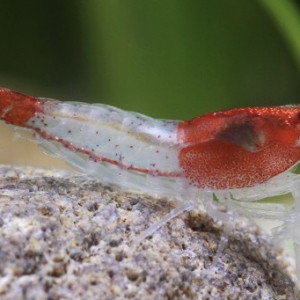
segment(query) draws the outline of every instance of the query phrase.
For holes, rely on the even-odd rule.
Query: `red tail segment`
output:
[[[0,88],[0,118],[8,123],[19,126],[24,126],[29,119],[35,116],[36,112],[42,111],[41,101],[36,98],[29,96],[3,88]]]

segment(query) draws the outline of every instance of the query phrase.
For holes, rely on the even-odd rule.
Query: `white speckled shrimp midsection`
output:
[[[99,173],[102,179],[106,176],[109,183],[119,184],[123,180],[115,176],[117,170],[120,175],[126,175],[126,187],[131,179],[136,181],[136,186],[141,185],[142,176],[149,175],[154,178],[159,177],[161,181],[175,182],[180,177],[181,171],[179,166],[178,155],[180,148],[177,143],[177,121],[157,120],[136,113],[128,112],[109,106],[101,104],[95,105],[90,105],[82,103],[66,103],[45,99],[43,112],[39,113],[29,121],[32,128],[36,128],[40,136],[40,144],[50,152],[63,157],[67,161],[91,174]]]

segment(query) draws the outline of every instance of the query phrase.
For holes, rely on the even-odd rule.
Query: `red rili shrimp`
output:
[[[201,198],[206,210],[216,216],[220,216],[213,212],[208,200],[215,196],[224,202],[231,199],[251,202],[270,196],[291,193],[295,200],[295,210],[297,214],[293,215],[293,226],[299,227],[299,218],[294,218],[300,211],[300,195],[299,191],[300,175],[292,172],[300,159],[300,106],[294,106],[241,108],[207,114],[188,121],[156,120],[136,113],[128,112],[106,105],[99,104],[93,105],[76,102],[64,102],[28,96],[0,87],[0,118],[7,123],[29,129],[36,133],[38,143],[52,154],[60,157],[83,172],[100,178],[103,183],[115,185],[132,192],[148,193],[157,196],[169,196],[177,198],[179,205],[165,217],[147,230],[142,236],[141,240],[172,218],[184,211],[195,207],[194,196]],[[293,237],[295,248],[299,257],[299,231],[293,230]],[[282,221],[287,216],[283,212]]]

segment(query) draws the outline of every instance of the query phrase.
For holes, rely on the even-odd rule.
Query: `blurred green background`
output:
[[[0,0],[0,85],[29,94],[65,100],[70,100],[107,103],[124,109],[136,111],[159,118],[189,119],[206,112],[235,107],[259,105],[273,105],[293,103],[300,103],[300,1],[286,0],[192,0],[88,0],[16,1]]]

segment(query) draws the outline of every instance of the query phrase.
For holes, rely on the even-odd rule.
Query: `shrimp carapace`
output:
[[[283,107],[263,107],[234,109],[205,115],[187,122],[181,122],[178,127],[178,135],[183,147],[179,154],[180,165],[190,182],[200,188],[226,189],[250,187],[264,182],[292,167],[300,158],[300,149],[299,144],[300,132],[299,107],[293,106]]]

